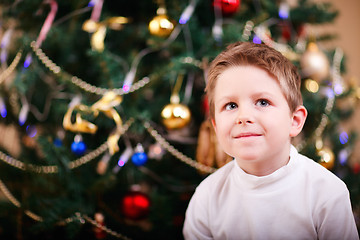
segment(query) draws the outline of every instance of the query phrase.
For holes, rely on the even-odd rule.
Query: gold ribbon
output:
[[[99,112],[103,112],[106,116],[114,120],[116,124],[116,130],[108,137],[107,142],[109,149],[110,154],[112,155],[118,151],[119,151],[118,142],[122,132],[122,120],[119,114],[114,108],[122,102],[122,97],[112,91],[110,91],[106,93],[105,92],[104,96],[90,107],[82,104],[78,104],[69,108],[65,115],[64,114],[63,125],[64,129],[74,132],[89,133],[93,134],[97,131],[98,127],[94,124],[86,120],[82,119],[80,112],[76,114],[75,123],[72,123],[71,118],[73,111],[76,109],[82,112],[91,112],[96,117],[98,116]]]
[[[101,22],[97,22],[91,19],[86,20],[82,25],[82,29],[87,32],[92,33],[91,40],[91,45],[94,50],[101,52],[104,50],[104,41],[106,34],[107,27],[108,28],[115,30],[120,30],[122,29],[124,24],[128,23],[128,18],[124,17],[111,17]]]

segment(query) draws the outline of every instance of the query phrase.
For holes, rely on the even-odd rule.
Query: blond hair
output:
[[[295,111],[297,107],[303,104],[300,88],[301,84],[301,79],[297,69],[291,62],[279,52],[272,48],[264,44],[257,44],[249,42],[237,42],[230,45],[211,62],[208,72],[207,86],[206,86],[205,91],[207,94],[210,106],[210,117],[214,119],[214,91],[219,75],[227,69],[231,67],[240,66],[254,66],[266,71],[271,76],[276,80],[277,80],[290,108],[291,112]]]

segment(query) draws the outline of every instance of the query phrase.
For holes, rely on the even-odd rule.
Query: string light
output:
[[[344,131],[342,132],[341,132],[339,136],[339,140],[341,144],[346,144],[348,142],[349,138],[348,134]]]
[[[253,37],[253,42],[256,44],[261,44],[262,42],[260,38],[256,35]]]
[[[127,147],[120,157],[118,161],[118,165],[119,167],[123,167],[126,164],[130,157],[133,153],[133,151],[131,147]]]
[[[191,17],[193,13],[197,2],[196,0],[192,0],[191,2],[185,9],[181,15],[179,21],[180,24],[186,24]]]
[[[279,17],[282,19],[288,19],[289,17],[289,13],[290,9],[288,4],[286,2],[282,2],[280,5],[279,10]]]
[[[345,149],[340,150],[338,154],[338,158],[341,165],[345,165],[347,161],[349,156],[349,152],[348,149],[344,148]]]
[[[0,96],[0,113],[3,118],[5,118],[7,115],[7,111],[6,106],[4,100],[2,96]]]

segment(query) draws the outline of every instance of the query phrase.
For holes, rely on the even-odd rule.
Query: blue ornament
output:
[[[59,147],[63,146],[62,145],[62,140],[59,138],[55,138],[53,142],[54,146]]]
[[[147,162],[148,158],[145,152],[138,152],[134,153],[131,159],[133,163],[137,166],[141,166],[145,164]]]
[[[71,145],[71,149],[73,153],[79,156],[84,154],[87,148],[85,143],[81,140],[83,139],[76,138],[78,137],[76,136],[74,141]]]
[[[36,136],[37,132],[37,131],[36,127],[32,125],[28,125],[26,128],[26,132],[28,136],[32,138]]]

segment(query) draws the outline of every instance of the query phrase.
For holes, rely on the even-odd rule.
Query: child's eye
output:
[[[225,106],[225,109],[228,110],[232,110],[236,108],[237,107],[236,103],[232,102],[229,103],[228,102]]]
[[[259,99],[256,103],[257,106],[265,107],[270,105],[270,102],[268,100],[264,99]]]

